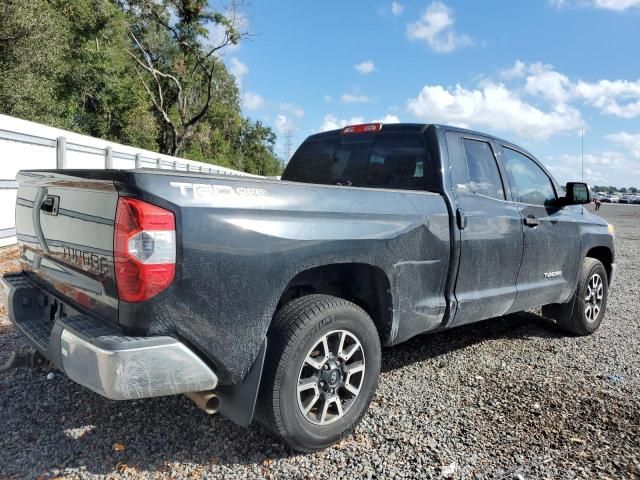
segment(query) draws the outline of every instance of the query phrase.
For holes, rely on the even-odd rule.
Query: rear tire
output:
[[[573,334],[582,336],[594,333],[599,327],[605,314],[608,294],[608,279],[606,270],[599,260],[588,257],[583,260],[581,276],[576,292],[570,301],[564,304],[555,304],[543,306],[542,311],[543,315],[556,321],[559,327]]]
[[[327,447],[352,433],[366,411],[376,390],[380,369],[381,347],[376,327],[370,317],[358,306],[346,300],[326,295],[310,295],[289,301],[276,315],[268,334],[267,351],[257,408],[257,419],[265,427],[295,450],[308,452]]]

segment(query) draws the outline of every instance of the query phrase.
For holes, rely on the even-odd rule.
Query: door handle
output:
[[[53,215],[57,215],[58,213],[59,197],[57,196],[48,195],[44,197],[44,198],[40,206],[40,210],[47,214]]]
[[[541,224],[540,220],[536,218],[532,215],[527,216],[529,217],[524,218],[524,222],[526,226],[532,227],[536,227],[540,225]]]
[[[456,218],[458,227],[460,230],[464,230],[467,226],[467,217],[466,212],[462,209],[458,208],[456,212]]]

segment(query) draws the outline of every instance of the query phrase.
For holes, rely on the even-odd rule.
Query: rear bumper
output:
[[[170,336],[142,337],[125,336],[116,328],[97,319],[65,308],[67,315],[59,316],[59,301],[42,290],[22,274],[10,274],[2,278],[3,288],[10,320],[19,328],[36,348],[71,379],[110,399],[123,400],[212,390],[218,385],[218,377],[205,362],[183,343]],[[51,314],[52,304],[56,306]]]

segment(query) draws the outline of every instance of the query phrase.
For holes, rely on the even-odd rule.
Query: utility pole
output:
[[[284,161],[284,166],[286,166],[292,155],[292,145],[293,147],[292,139],[295,132],[294,128],[290,128],[285,130],[283,134],[284,136],[284,148],[285,152]]]

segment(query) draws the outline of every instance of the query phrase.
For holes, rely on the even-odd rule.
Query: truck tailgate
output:
[[[109,321],[117,322],[118,302],[114,271],[114,223],[118,194],[113,182],[108,176],[74,175],[72,170],[63,172],[19,172],[18,179],[19,185],[16,209],[16,226],[20,255],[21,267],[30,279],[64,302]]]

